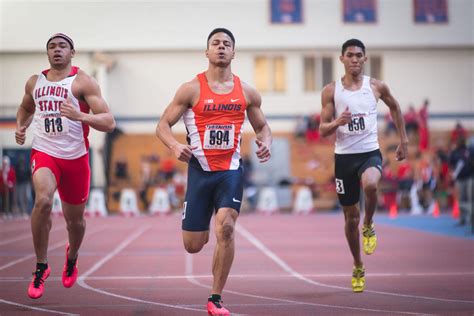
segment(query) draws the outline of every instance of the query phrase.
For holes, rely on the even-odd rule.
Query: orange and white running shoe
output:
[[[209,300],[207,304],[207,310],[209,315],[230,316],[230,312],[225,308],[222,305],[222,301],[218,302],[217,302],[210,300]]]
[[[49,277],[50,273],[51,270],[49,266],[45,269],[38,269],[34,272],[33,273],[33,278],[28,288],[28,296],[33,299],[37,299],[41,297],[43,295],[44,291],[44,281]]]
[[[69,288],[73,286],[77,279],[78,274],[77,263],[78,259],[72,260],[68,259],[68,255],[69,245],[67,245],[66,250],[66,256],[65,263],[63,268],[62,277],[62,282],[64,287]]]

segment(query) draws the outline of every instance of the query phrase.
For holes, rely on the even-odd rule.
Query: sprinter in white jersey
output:
[[[397,160],[402,160],[406,157],[408,141],[405,126],[398,102],[392,95],[387,85],[381,81],[364,75],[363,67],[367,59],[364,45],[360,40],[352,39],[343,43],[340,61],[344,64],[345,72],[343,77],[325,86],[322,92],[322,106],[320,130],[322,136],[326,136],[336,133],[335,157],[335,171],[336,191],[344,212],[345,220],[345,233],[354,262],[352,281],[353,292],[362,292],[365,287],[365,270],[360,253],[359,230],[360,211],[358,206],[361,186],[365,196],[365,214],[362,228],[364,252],[369,255],[374,252],[377,244],[373,216],[376,208],[378,184],[381,178],[382,166],[382,158],[379,148],[377,133],[377,103],[380,98],[389,108],[400,139],[400,143],[396,150]]]
[[[73,40],[65,34],[57,33],[50,37],[46,45],[50,68],[37,75],[32,75],[26,83],[24,96],[17,113],[16,142],[22,146],[25,142],[27,128],[32,124],[33,134],[31,158],[32,179],[35,192],[35,202],[31,217],[32,233],[37,262],[33,278],[28,288],[28,296],[34,299],[42,297],[44,290],[44,282],[50,274],[47,258],[49,234],[52,225],[51,214],[54,195],[57,188],[61,200],[64,217],[67,225],[68,237],[64,267],[62,273],[62,283],[67,289],[75,283],[78,274],[77,265],[78,252],[85,233],[84,211],[89,192],[90,180],[90,171],[88,151],[89,147],[88,138],[89,127],[106,132],[111,132],[115,127],[115,121],[105,101],[102,97],[98,84],[88,75],[77,67],[72,67],[71,60],[75,53]]]

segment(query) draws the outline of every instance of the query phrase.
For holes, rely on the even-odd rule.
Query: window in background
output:
[[[333,61],[331,57],[323,57],[305,56],[303,61],[304,85],[304,92],[311,92],[320,91],[327,84],[333,81]]]
[[[322,84],[321,88],[330,83],[334,80],[333,75],[333,59],[330,57],[323,57],[322,60]]]
[[[283,92],[287,90],[286,83],[286,62],[285,58],[280,56],[272,57],[267,57],[259,56],[255,58],[255,81],[257,90],[261,92]]]
[[[374,56],[370,55],[372,56],[368,56],[368,59],[364,68],[364,70],[365,74],[373,78],[383,80],[382,71],[382,57],[376,55]]]
[[[257,90],[261,92],[266,92],[270,91],[270,84],[269,59],[266,57],[256,57],[255,60],[255,81]]]
[[[316,58],[314,57],[313,57],[308,56],[304,57],[303,67],[304,67],[303,71],[304,75],[304,91],[307,92],[315,92],[316,90]]]

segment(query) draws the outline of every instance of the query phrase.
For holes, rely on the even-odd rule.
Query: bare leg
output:
[[[35,190],[36,196],[31,218],[31,226],[33,238],[33,242],[38,263],[47,263],[47,253],[49,238],[49,233],[52,226],[51,214],[54,195],[56,188],[56,181],[52,172],[46,168],[41,168],[35,172],[33,176],[33,183]]]
[[[82,243],[85,233],[86,226],[86,222],[84,218],[84,212],[86,203],[75,205],[67,203],[63,201],[62,204],[64,217],[67,225],[69,246],[68,259],[73,260],[77,257],[79,249]]]
[[[345,233],[348,244],[352,255],[354,260],[354,266],[359,267],[363,265],[361,258],[360,250],[359,231],[358,227],[360,220],[360,214],[357,205],[345,206],[343,208],[345,219]]]
[[[234,229],[238,214],[236,210],[229,208],[222,208],[218,210],[215,220],[215,230],[217,242],[213,258],[213,263],[212,267],[213,275],[213,285],[211,294],[222,294],[223,289],[226,282],[233,262],[235,250],[234,237]]]
[[[208,241],[209,237],[209,231],[196,232],[192,231],[184,231],[183,229],[182,233],[183,239],[183,243],[186,251],[191,254],[199,252]]]
[[[362,182],[362,187],[364,192],[365,198],[365,207],[364,224],[369,226],[372,222],[373,218],[376,208],[377,204],[377,194],[378,184],[381,178],[381,174],[379,170],[374,167],[370,167],[364,171],[361,178]]]

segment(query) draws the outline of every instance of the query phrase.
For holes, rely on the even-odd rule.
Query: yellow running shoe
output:
[[[363,292],[365,288],[365,268],[363,267],[353,267],[352,282],[351,281],[352,285],[353,292],[358,293]]]
[[[376,224],[372,223],[368,226],[364,224],[362,228],[363,242],[363,249],[365,254],[367,255],[371,255],[375,250],[377,246],[377,239],[375,231],[375,225]]]

